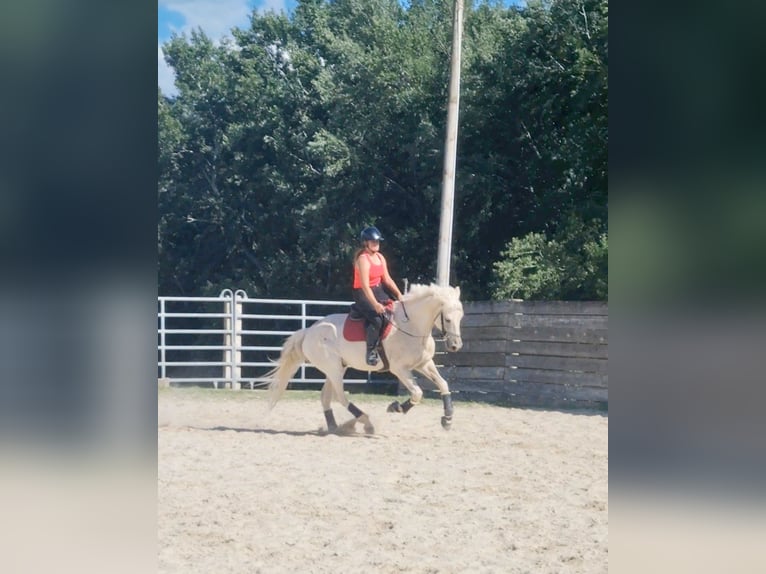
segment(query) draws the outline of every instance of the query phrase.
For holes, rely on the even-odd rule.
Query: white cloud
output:
[[[173,70],[168,66],[164,59],[161,44],[158,44],[158,84],[165,96],[175,96],[178,92],[174,84],[174,80],[175,78]]]
[[[286,4],[286,0],[264,0],[260,3],[261,5],[257,10],[262,13],[270,11],[279,12],[283,11],[287,12]]]
[[[172,12],[180,14],[184,20],[183,25],[173,31],[190,35],[191,30],[201,28],[208,37],[217,42],[225,36],[230,36],[231,29],[235,27],[244,28],[249,27],[249,17],[254,5],[258,5],[258,11],[263,12],[271,10],[278,12],[287,11],[286,0],[159,0],[159,5]],[[176,95],[177,91],[173,83],[174,79],[173,71],[166,64],[163,58],[160,41],[158,52],[158,83],[165,95]]]
[[[222,36],[229,35],[231,27],[246,25],[251,9],[248,0],[160,0],[159,4],[164,6],[167,10],[181,14],[185,20],[180,32],[188,32],[199,27],[210,37],[215,40],[220,40]]]

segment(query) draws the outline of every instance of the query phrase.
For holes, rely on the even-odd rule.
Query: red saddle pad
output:
[[[366,329],[365,331],[366,322],[364,318],[356,319],[351,319],[349,314],[347,315],[343,327],[343,337],[347,340],[352,342],[361,341],[366,341]],[[392,322],[387,322],[383,329],[381,340],[385,339],[391,331],[392,326]],[[393,310],[393,301],[387,306],[387,310]]]

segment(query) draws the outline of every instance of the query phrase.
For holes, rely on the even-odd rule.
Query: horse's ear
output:
[[[455,287],[458,300],[460,297],[460,287],[458,286]]]

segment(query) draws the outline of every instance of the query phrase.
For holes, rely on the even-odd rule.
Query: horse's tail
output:
[[[302,350],[302,344],[306,333],[306,329],[302,329],[290,335],[283,345],[277,365],[273,370],[266,374],[267,379],[270,379],[269,388],[269,408],[272,409],[282,396],[288,385],[290,379],[297,370],[300,365],[306,360]]]

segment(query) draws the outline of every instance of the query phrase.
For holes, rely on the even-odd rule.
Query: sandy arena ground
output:
[[[385,412],[393,397],[350,394],[351,400],[371,416],[377,433],[345,436],[327,435],[318,392],[291,391],[268,413],[265,392],[192,389],[160,389],[158,405],[158,521],[159,571],[163,573],[411,573],[607,573],[608,565],[608,419],[607,415],[519,409],[455,401],[454,426],[449,432],[441,428],[442,401],[427,399],[405,415]],[[338,424],[352,418],[349,413],[334,405]]]

